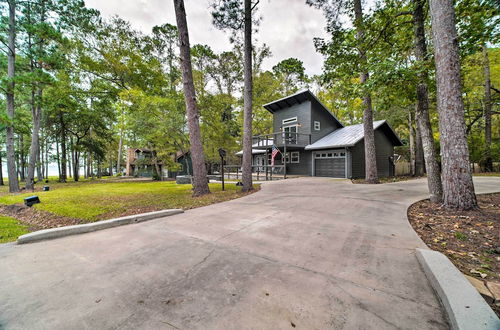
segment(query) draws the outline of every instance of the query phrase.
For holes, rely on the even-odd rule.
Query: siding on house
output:
[[[311,160],[311,151],[299,150],[293,150],[291,151],[287,150],[287,153],[295,152],[299,152],[299,163],[290,163],[292,162],[287,163],[287,174],[300,175],[312,175],[311,170],[312,163]],[[275,165],[283,165],[283,160],[282,162],[281,154],[278,154],[275,159]],[[255,164],[257,155],[253,155],[253,160]]]
[[[312,167],[311,158],[311,153],[310,151],[306,151],[302,149],[303,150],[297,150],[300,154],[300,162],[298,163],[288,163],[287,166],[287,174],[300,175],[311,175],[311,165]],[[289,152],[294,152],[292,151],[286,151]]]
[[[281,132],[283,127],[287,126],[291,126],[295,124],[300,124],[300,127],[298,127],[298,133],[307,134],[311,134],[311,101],[305,101],[299,104],[295,104],[288,108],[277,110],[273,115],[273,133]],[[298,145],[304,145],[309,144],[309,139],[303,136],[299,135],[298,140]],[[290,124],[283,124],[283,120],[286,119],[292,118],[297,116],[297,122]],[[281,139],[279,136],[278,139],[277,144],[281,145],[282,143]]]
[[[311,113],[310,125],[311,133],[311,143],[313,143],[329,134],[335,130],[342,127],[333,119],[331,115],[327,113],[323,107],[318,102],[312,102]],[[319,120],[320,124],[320,130],[318,131],[314,129],[314,122]]]
[[[391,142],[381,129],[375,131],[375,141],[378,177],[385,177],[390,176],[391,172],[390,167],[389,157],[394,155],[394,148]],[[365,178],[365,164],[364,139],[351,148],[352,170],[352,178]]]

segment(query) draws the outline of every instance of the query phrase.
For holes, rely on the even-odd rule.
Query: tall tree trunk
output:
[[[243,184],[242,191],[249,191],[253,189],[252,174],[252,97],[253,99],[252,90],[253,87],[252,74],[252,7],[251,0],[244,0],[244,109],[243,132],[243,146],[242,169],[242,182]]]
[[[156,154],[155,154],[153,158],[153,162],[155,167],[155,172],[156,170],[157,177],[159,181],[162,181],[162,175],[161,171]]]
[[[61,160],[59,150],[59,144],[57,136],[56,139],[56,157],[58,169],[59,182],[64,182],[62,178],[61,164]]]
[[[84,178],[87,179],[88,177],[88,152],[85,152],[83,156],[83,170]]]
[[[193,80],[191,60],[189,38],[185,9],[183,0],[174,0],[174,5],[179,34],[180,52],[180,56],[183,80],[183,86],[185,98],[189,133],[191,155],[193,170],[193,196],[200,196],[210,193],[208,185],[203,148],[201,140],[201,134],[199,124],[199,113],[196,102],[195,90]]]
[[[21,181],[25,181],[26,175],[26,158],[24,146],[24,135],[20,133],[19,140],[20,148],[19,146],[20,152],[20,169],[21,167],[20,176]]]
[[[49,144],[47,139],[45,142],[45,162],[44,177],[47,181],[49,178],[49,173],[48,175],[49,167],[49,161],[50,163],[49,154]]]
[[[76,182],[80,181],[79,180],[79,153],[77,150],[78,144],[78,140],[75,145],[74,144],[72,150],[72,154],[73,174],[73,180]]]
[[[34,95],[35,92],[32,92],[33,101],[32,108],[32,123],[33,121],[32,135],[28,168],[28,173],[26,181],[26,189],[34,189],[34,180],[35,168],[39,159],[40,145],[40,139],[39,135],[41,123],[41,106],[42,90],[38,87],[36,90],[36,98]]]
[[[15,0],[8,0],[9,12],[9,21],[8,44],[7,57],[8,55],[8,77],[6,99],[7,109],[7,115],[9,122],[6,128],[6,140],[7,162],[9,188],[9,192],[19,192],[19,184],[15,161],[14,130],[14,114],[15,110],[14,97],[14,90],[15,84],[14,80],[15,76],[15,52],[16,24],[15,20],[16,2]]]
[[[419,177],[424,175],[424,159],[423,148],[422,144],[421,131],[417,123],[416,122],[416,117],[415,120],[415,176]]]
[[[32,120],[33,124],[28,169],[28,173],[26,181],[26,189],[34,189],[34,180],[35,168],[40,158],[40,134],[41,118],[42,104],[41,106],[43,92],[41,84],[39,81],[33,84],[31,96]],[[41,60],[38,58],[42,55],[44,41],[43,38],[36,38],[37,50],[38,54],[34,56],[30,53],[30,59],[31,73],[34,74],[37,63]],[[45,22],[45,3],[43,0],[41,3],[40,24]],[[33,51],[33,45],[30,37],[29,42],[28,50]],[[39,69],[41,70],[41,64]]]
[[[427,81],[428,81],[428,73],[425,69],[419,72],[418,80],[419,79],[416,92],[417,96],[416,119],[421,137],[425,163],[429,193],[431,202],[438,203],[442,203],[442,190],[441,175],[437,158],[434,141],[432,128],[429,116],[429,101]],[[425,19],[424,10],[425,0],[416,0],[413,14],[414,26],[415,52],[416,60],[423,64],[420,67],[425,68],[425,62],[428,58],[425,33]]]
[[[72,174],[73,158],[72,153],[73,155],[73,147],[72,138],[70,137],[68,141],[69,145],[69,152],[67,156],[68,167],[68,171],[69,177],[70,177],[74,176]]]
[[[44,162],[43,155],[43,149],[44,145],[43,140],[44,142],[43,135],[43,130],[42,132],[42,136],[41,141],[39,144],[38,154],[37,165],[37,177],[38,181],[43,181],[43,173],[42,171]]]
[[[484,161],[485,169],[488,173],[493,171],[493,163],[491,154],[492,134],[492,127],[491,120],[492,114],[491,89],[490,66],[489,62],[488,49],[486,44],[482,45],[483,56],[484,78],[485,82],[484,99],[484,113],[485,131],[484,129],[485,138]]]
[[[430,9],[432,25],[433,39],[435,50],[436,78],[437,92],[437,102],[439,114],[439,122],[442,165],[443,197],[443,202],[446,208],[464,210],[477,208],[477,204],[471,172],[469,165],[469,157],[464,116],[464,106],[462,98],[458,42],[455,21],[454,9],[452,0],[430,0]]]
[[[413,124],[413,118],[412,113],[410,110],[408,119],[409,135],[409,143],[410,165],[410,175],[413,176],[415,175],[416,146],[415,137],[415,130]]]
[[[93,153],[89,152],[87,154],[87,159],[86,176],[87,178],[91,178],[92,176],[91,163],[92,165],[92,154]]]
[[[364,91],[363,102],[364,107],[363,118],[364,137],[365,157],[365,181],[368,183],[378,183],[378,178],[376,158],[375,141],[373,122],[373,116],[372,101],[370,93],[368,91]],[[369,74],[365,67],[367,60],[365,51],[361,45],[363,43],[365,31],[364,30],[363,14],[361,0],[354,0],[354,7],[356,34],[359,46],[358,48],[361,68],[360,81],[364,88],[366,88],[366,83],[369,78]]]
[[[118,150],[117,161],[117,174],[120,173],[121,173],[121,160],[122,156],[123,138],[123,129],[120,129],[120,134]]]
[[[2,164],[3,160],[2,157],[2,153],[0,150],[0,185],[2,186],[4,185],[3,174],[3,168]]]
[[[61,139],[60,143],[61,147],[61,155],[60,160],[61,164],[60,166],[61,178],[61,182],[66,182],[67,178],[67,157],[66,138],[67,140],[66,133],[66,128],[62,112],[59,112],[59,122],[61,126]]]
[[[109,169],[109,176],[113,176],[113,166],[112,153],[110,150],[109,159],[109,165],[108,163]]]

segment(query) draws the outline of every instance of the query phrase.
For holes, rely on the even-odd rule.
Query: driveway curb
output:
[[[474,329],[495,330],[500,329],[500,321],[493,311],[476,290],[463,275],[450,261],[445,255],[439,252],[426,249],[422,249],[416,248],[416,255],[427,277],[437,294],[443,305],[451,325],[452,329],[459,330]]]
[[[104,229],[141,222],[182,213],[185,212],[181,209],[169,209],[165,210],[157,211],[106,220],[90,223],[78,225],[67,226],[42,230],[20,236],[17,240],[18,245],[19,244],[29,243],[42,240],[57,238],[73,235],[91,232]]]

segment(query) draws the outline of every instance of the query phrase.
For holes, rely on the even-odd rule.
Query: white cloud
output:
[[[279,61],[293,56],[303,61],[307,74],[320,74],[322,65],[322,56],[315,51],[313,43],[313,37],[326,37],[324,29],[326,24],[322,12],[306,5],[305,0],[263,0],[259,5],[259,14],[263,17],[256,36],[258,44],[265,43],[272,49],[273,57],[264,62],[264,69],[269,69]],[[87,6],[100,10],[104,17],[117,15],[131,22],[132,26],[148,34],[153,26],[168,23],[175,24],[173,1],[169,0],[86,0]],[[229,35],[215,28],[212,24],[209,2],[205,0],[186,0],[185,3],[191,44],[201,43],[209,45],[214,51],[219,52],[230,49]]]

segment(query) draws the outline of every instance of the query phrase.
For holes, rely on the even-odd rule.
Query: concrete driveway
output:
[[[25,245],[8,244],[0,246],[0,329],[335,329],[440,329],[448,327],[441,307],[416,259],[414,249],[425,246],[412,229],[406,219],[406,209],[413,202],[426,197],[426,181],[422,180],[380,185],[354,185],[347,181],[322,178],[301,178],[265,184],[260,192],[240,199],[188,211],[183,214],[139,224],[115,228],[93,233]],[[477,192],[500,191],[500,178],[476,178]]]

